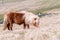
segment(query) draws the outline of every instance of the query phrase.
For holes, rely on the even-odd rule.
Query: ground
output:
[[[40,24],[39,28],[33,28],[27,29],[23,29],[23,25],[20,25],[14,24],[13,29],[13,31],[8,31],[7,29],[4,31],[2,30],[3,26],[3,24],[0,24],[0,40],[60,40],[60,14],[51,14],[53,15],[48,15],[41,17],[40,18]]]
[[[14,11],[19,10],[17,11],[24,10],[33,11],[33,12],[38,14],[39,12],[43,13],[47,13],[50,15],[47,15],[40,17],[40,24],[39,28],[34,29],[34,28],[27,29],[23,29],[23,25],[20,25],[14,24],[13,29],[13,31],[8,31],[7,28],[4,32],[2,29],[3,29],[3,24],[0,24],[0,40],[60,40],[60,13],[59,15],[60,11],[60,0],[17,0],[19,1],[15,0],[16,1],[12,0],[0,0],[0,14],[4,14],[7,12],[12,11]],[[0,18],[3,19],[1,15],[0,16]],[[51,15],[48,13],[52,13],[52,15]],[[3,2],[2,3],[2,1],[3,1]],[[13,1],[15,2],[12,2]],[[35,10],[36,10],[36,11],[35,12]],[[1,23],[2,23],[2,22],[1,21]],[[32,27],[32,26],[31,25],[31,27]]]

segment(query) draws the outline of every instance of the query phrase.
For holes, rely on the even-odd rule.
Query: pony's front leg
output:
[[[24,24],[24,30],[26,28],[26,24],[24,22],[23,26]]]
[[[27,29],[29,29],[29,24],[27,24]]]

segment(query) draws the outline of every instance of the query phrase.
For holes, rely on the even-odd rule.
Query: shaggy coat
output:
[[[10,12],[5,14],[4,17],[4,26],[3,30],[6,30],[4,29],[8,28],[8,30],[12,30],[13,24],[14,23],[19,25],[23,24],[24,26],[24,30],[27,26],[27,28],[31,27],[29,26],[32,25],[36,27],[38,27],[39,23],[39,17],[36,15],[35,15],[32,13],[24,11],[20,11],[22,12]]]

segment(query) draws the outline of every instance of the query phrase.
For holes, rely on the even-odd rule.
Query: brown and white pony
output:
[[[20,25],[23,24],[24,26],[24,30],[27,26],[28,29],[30,25],[32,25],[36,27],[38,27],[39,23],[39,17],[36,15],[35,15],[32,13],[26,11],[22,11],[20,12],[10,12],[5,14],[4,17],[4,26],[3,30],[6,30],[4,29],[8,28],[8,30],[12,30],[13,23]]]

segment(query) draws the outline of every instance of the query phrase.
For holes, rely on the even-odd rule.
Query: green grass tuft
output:
[[[3,19],[3,14],[0,14],[0,21],[4,20]]]

